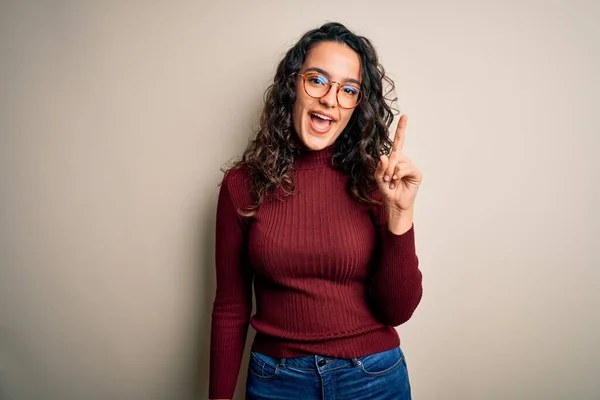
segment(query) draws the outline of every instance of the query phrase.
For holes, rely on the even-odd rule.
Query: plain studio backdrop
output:
[[[221,165],[242,152],[257,123],[264,93],[284,52],[307,30],[335,20],[372,40],[388,73],[397,82],[398,108],[409,116],[405,151],[423,171],[424,179],[417,201],[415,226],[424,284],[424,297],[413,318],[399,329],[416,400],[557,399],[600,399],[600,252],[598,139],[600,7],[595,1],[305,1],[299,2],[189,1],[151,2],[115,1],[11,1],[0,5],[0,266],[0,399],[5,400],[186,400],[207,398],[210,315],[214,293],[214,224]],[[235,399],[243,399],[246,353]]]

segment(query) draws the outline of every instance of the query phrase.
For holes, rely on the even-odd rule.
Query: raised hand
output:
[[[392,150],[389,156],[382,155],[375,173],[375,178],[388,211],[388,215],[397,214],[396,216],[412,212],[417,192],[422,180],[422,174],[409,158],[403,152],[407,120],[407,115],[402,115],[398,123],[394,138]]]

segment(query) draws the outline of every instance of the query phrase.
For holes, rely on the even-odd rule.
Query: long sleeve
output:
[[[209,399],[231,399],[234,393],[244,349],[252,307],[252,271],[247,254],[247,241],[245,225],[246,221],[238,214],[231,191],[239,185],[231,182],[230,176],[226,175],[221,186],[217,206],[215,255],[216,275],[216,293],[213,305],[211,333]]]
[[[368,291],[369,303],[376,317],[383,323],[393,326],[397,326],[409,320],[420,302],[422,295],[422,275],[419,269],[419,261],[415,248],[414,224],[408,231],[401,235],[396,235],[388,230],[382,206],[377,206],[373,213],[373,220],[377,234],[377,242]]]

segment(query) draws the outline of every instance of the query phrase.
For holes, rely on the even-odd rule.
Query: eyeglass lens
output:
[[[304,81],[305,90],[310,97],[320,98],[324,96],[329,92],[331,85],[329,79],[321,74],[313,73],[315,74],[306,74]],[[346,83],[341,85],[337,93],[337,99],[340,105],[341,106],[347,108],[354,108],[360,99],[360,90],[357,86]]]

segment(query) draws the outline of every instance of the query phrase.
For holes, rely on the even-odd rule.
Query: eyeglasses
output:
[[[297,74],[303,78],[303,84],[305,92],[312,98],[320,99],[328,94],[333,84],[337,84],[338,86],[336,93],[337,101],[341,108],[351,109],[357,107],[361,101],[362,93],[358,86],[348,83],[342,84],[338,82],[332,81],[320,73]]]

